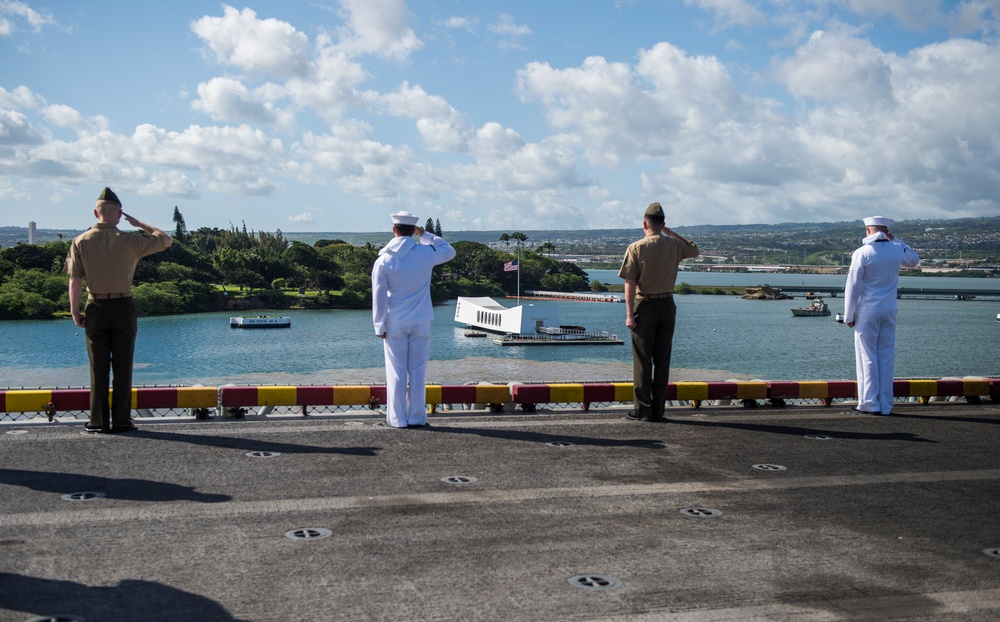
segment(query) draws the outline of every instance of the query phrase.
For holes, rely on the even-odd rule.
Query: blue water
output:
[[[382,342],[374,336],[369,310],[302,310],[283,313],[293,318],[291,329],[244,330],[228,328],[229,312],[140,318],[134,384],[196,383],[208,379],[271,373],[306,375],[330,370],[375,369],[383,365]],[[756,301],[730,296],[677,296],[678,316],[672,367],[776,380],[854,378],[853,331],[828,317],[810,318],[792,317],[790,308],[805,305],[806,300]],[[1000,376],[1000,323],[995,318],[1000,309],[1000,284],[997,280],[908,277],[900,283],[908,287],[961,287],[998,290],[998,299],[965,301],[900,299],[899,306],[896,377]],[[624,321],[625,305],[609,303],[551,302],[558,307],[561,322],[614,333],[626,339],[624,346],[504,347],[493,345],[490,340],[465,337],[466,329],[454,322],[454,301],[436,308],[432,331],[431,360],[463,362],[483,358],[510,363],[524,361],[607,365],[619,371],[632,363]],[[0,387],[43,386],[78,386],[87,385],[87,360],[82,331],[68,320],[0,322]],[[678,280],[700,285],[798,284],[843,285],[843,277],[819,275],[750,275],[682,273]],[[591,271],[591,277],[609,283],[619,282],[614,271]],[[827,299],[833,312],[843,311],[843,299]]]

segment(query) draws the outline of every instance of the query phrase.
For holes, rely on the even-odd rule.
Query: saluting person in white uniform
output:
[[[858,402],[856,410],[872,414],[890,415],[893,405],[893,388],[898,279],[900,266],[913,267],[919,263],[919,256],[906,244],[889,233],[890,219],[880,216],[865,218],[866,234],[862,246],[853,253],[845,290],[845,307],[844,322],[855,330],[855,343]]]
[[[384,340],[387,398],[387,425],[396,428],[427,426],[425,381],[430,342],[430,329],[433,318],[430,284],[433,268],[454,258],[457,252],[442,238],[417,226],[418,217],[406,211],[391,214],[394,237],[379,253],[372,270],[373,320],[375,334]],[[419,244],[412,238],[415,233],[419,238]]]

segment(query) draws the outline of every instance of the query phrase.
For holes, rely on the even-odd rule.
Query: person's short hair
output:
[[[393,226],[399,235],[404,236],[413,236],[415,233],[416,225],[406,225],[397,223]]]

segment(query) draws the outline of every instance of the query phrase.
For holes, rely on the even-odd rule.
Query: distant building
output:
[[[32,245],[36,244],[36,223],[33,221],[29,221],[28,226],[28,244]]]

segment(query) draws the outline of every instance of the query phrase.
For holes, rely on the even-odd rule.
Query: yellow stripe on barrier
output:
[[[476,402],[488,404],[504,404],[512,401],[510,388],[506,385],[500,385],[494,384],[492,385],[476,385]]]
[[[425,404],[442,404],[443,393],[441,385],[425,385]]]
[[[909,380],[909,395],[912,397],[932,397],[937,395],[937,380]]]
[[[130,409],[135,410],[137,407],[137,390],[134,386],[130,391]],[[109,404],[113,404],[114,397],[114,393],[113,389],[109,389]]]
[[[708,383],[704,382],[675,382],[677,400],[708,400]]]
[[[768,387],[766,382],[739,382],[737,385],[737,399],[767,399],[768,395]]]
[[[257,401],[259,406],[285,406],[296,405],[297,399],[297,390],[295,386],[259,386],[257,392],[258,397]]]
[[[558,384],[550,384],[550,403],[573,403],[582,402],[584,398],[584,389],[582,384],[576,383],[562,383]]]
[[[990,393],[989,381],[985,379],[965,379],[963,382],[963,390],[965,396],[982,396],[989,395]]]
[[[628,383],[623,382],[619,383],[612,383],[614,389],[615,401],[624,402],[632,402],[634,399],[634,387],[633,383]]]
[[[218,389],[214,387],[179,387],[177,390],[177,406],[181,408],[206,408],[215,407],[218,402]]]
[[[368,405],[371,401],[371,388],[367,385],[356,385],[352,386],[333,386],[333,405]]]
[[[823,398],[827,397],[829,390],[828,383],[824,381],[801,381],[799,384],[799,398]]]
[[[48,390],[12,390],[6,392],[6,412],[44,412],[48,403],[52,401],[52,391]]]

